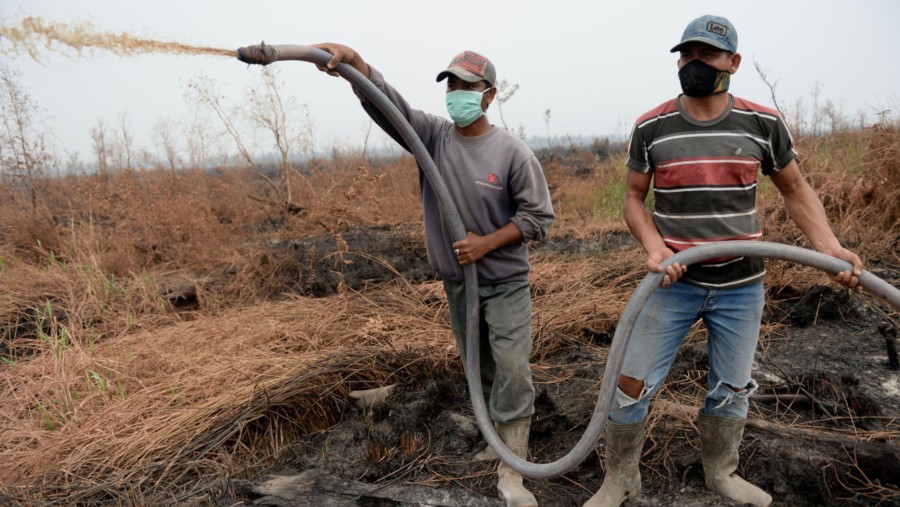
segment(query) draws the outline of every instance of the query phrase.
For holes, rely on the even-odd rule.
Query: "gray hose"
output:
[[[466,231],[455,205],[430,155],[406,119],[389,99],[368,79],[347,63],[339,63],[334,70],[348,81],[384,114],[406,143],[437,194],[442,215],[449,226],[454,242],[465,239]],[[475,263],[464,266],[467,314],[466,329],[466,348],[467,364],[465,369],[477,423],[486,440],[496,451],[499,457],[515,468],[531,465],[516,456],[501,440],[492,424],[480,386],[480,359],[477,346],[479,333],[479,302],[477,273]],[[275,61],[300,60],[324,66],[332,59],[332,54],[319,49],[301,45],[262,45],[238,48],[238,59],[246,63],[266,65]],[[543,477],[555,476],[565,472],[551,469]],[[591,445],[596,444],[596,438]]]
[[[464,267],[466,289],[467,322],[465,371],[477,424],[487,442],[510,467],[530,478],[550,478],[564,474],[579,465],[594,449],[601,435],[613,403],[624,356],[635,321],[652,293],[661,284],[663,273],[649,273],[634,292],[621,317],[609,352],[602,383],[595,408],[585,432],[570,452],[554,462],[543,464],[530,463],[513,454],[498,436],[489,417],[481,386],[478,346],[479,332],[479,305],[476,265],[470,264]],[[383,93],[353,67],[341,62],[334,70],[346,79],[385,115],[404,140],[438,196],[442,214],[450,227],[455,242],[464,239],[466,232],[455,206],[428,152],[405,118]],[[664,266],[677,262],[687,265],[711,258],[740,256],[776,258],[811,266],[834,274],[851,268],[849,263],[824,254],[792,246],[753,241],[731,241],[694,247],[667,259]],[[265,65],[280,60],[303,60],[323,66],[333,57],[328,52],[302,45],[261,45],[238,49],[238,59],[248,63]],[[889,303],[896,310],[900,310],[900,291],[865,270],[860,277],[860,282],[866,290]]]

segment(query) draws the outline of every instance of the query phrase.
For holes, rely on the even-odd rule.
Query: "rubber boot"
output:
[[[489,444],[485,448],[474,455],[473,458],[476,461],[488,461],[498,459],[496,452]],[[495,422],[493,425],[496,431],[497,425]]]
[[[701,445],[701,454],[706,487],[735,501],[760,507],[770,506],[773,498],[763,490],[734,474],[739,462],[739,449],[746,420],[727,419],[700,413],[698,423]]]
[[[498,467],[499,478],[497,487],[500,498],[506,501],[506,507],[537,507],[538,504],[534,495],[523,486],[523,476],[501,461]],[[507,423],[497,423],[497,433],[509,449],[517,456],[523,459],[527,459],[527,454],[531,419],[526,417]]]
[[[607,450],[606,473],[600,489],[585,503],[583,507],[618,507],[628,499],[633,498],[640,494],[641,488],[641,477],[639,467],[639,463],[645,438],[645,420],[641,422],[621,425],[608,422],[606,428],[606,446]]]
[[[487,445],[485,448],[474,455],[473,458],[476,461],[488,461],[498,459],[498,455],[490,445]]]

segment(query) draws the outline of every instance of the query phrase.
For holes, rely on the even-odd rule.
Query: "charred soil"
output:
[[[822,285],[802,287],[768,283],[769,298],[753,375],[760,385],[754,396],[741,450],[740,475],[771,493],[779,506],[900,505],[900,448],[895,444],[900,418],[900,374],[890,357],[890,345],[896,341],[897,328],[880,303],[862,295]],[[501,505],[495,491],[497,461],[477,461],[473,456],[485,446],[476,424],[461,366],[450,375],[438,375],[397,385],[383,404],[362,407],[349,397],[331,427],[308,435],[278,456],[275,465],[233,480],[228,492],[213,500],[217,504],[302,506]],[[653,403],[642,461],[643,493],[626,505],[736,506],[705,488],[696,429],[696,413],[706,391],[707,352],[703,326],[690,333],[662,390]],[[537,393],[530,445],[531,461],[551,462],[569,451],[585,430],[596,401],[614,324],[599,330],[586,325],[564,345],[532,359]],[[306,294],[325,296],[344,289],[362,290],[398,276],[413,283],[433,280],[416,229],[371,228],[345,232],[339,236],[273,245],[276,255],[296,255],[305,270],[297,275]],[[543,506],[580,506],[602,483],[606,450],[602,439],[594,453],[564,477],[525,481]],[[590,241],[562,236],[533,247],[538,258],[614,254],[640,259],[641,253],[625,232]],[[896,285],[899,266],[879,266],[878,274]],[[340,240],[350,245],[345,256],[319,253],[341,251]]]

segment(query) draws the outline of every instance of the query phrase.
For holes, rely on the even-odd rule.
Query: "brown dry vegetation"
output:
[[[315,299],[292,290],[320,272],[276,247],[287,241],[326,236],[334,246],[328,255],[338,276],[363,256],[345,241],[350,230],[377,227],[421,238],[415,162],[408,157],[386,162],[345,157],[313,164],[308,175],[292,174],[293,201],[304,209],[289,212],[275,205],[269,187],[251,172],[238,169],[167,172],[163,170],[42,179],[36,187],[39,203],[35,209],[20,188],[0,187],[0,489],[2,504],[168,504],[203,493],[222,495],[230,478],[250,477],[272,465],[296,442],[337,422],[345,414],[350,390],[396,383],[409,385],[444,376],[462,379],[439,282],[403,278],[355,289],[339,284],[332,295]],[[839,238],[874,267],[898,267],[900,148],[897,129],[885,126],[835,137],[800,140],[803,171],[820,193]],[[583,348],[601,365],[606,349],[584,333],[610,334],[632,290],[643,276],[643,254],[634,245],[582,255],[536,248],[532,278],[535,297],[535,366],[538,378],[551,385],[566,382],[566,375],[552,375],[549,363],[563,351]],[[558,215],[550,240],[587,241],[625,232],[618,214],[624,170],[618,155],[606,158],[606,146],[544,154],[544,165]],[[767,240],[806,246],[773,188],[763,185],[759,205]],[[805,428],[898,445],[900,424],[894,417],[877,429],[804,421]],[[823,281],[822,274],[783,263],[770,263],[770,295],[790,286],[802,289]],[[833,495],[897,502],[900,493],[844,473]],[[687,377],[673,379],[665,396],[683,405],[699,405],[703,391]],[[648,464],[656,475],[671,481],[669,456],[663,451]],[[434,484],[454,481],[420,466],[416,482]],[[779,323],[764,325],[763,346],[779,334]]]

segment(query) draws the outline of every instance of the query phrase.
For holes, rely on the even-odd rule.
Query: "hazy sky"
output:
[[[878,110],[900,109],[900,1],[760,0],[739,2],[654,0],[636,1],[494,1],[450,2],[371,0],[296,1],[162,0],[139,2],[123,0],[0,0],[0,25],[14,25],[27,15],[67,23],[90,22],[97,30],[228,49],[264,42],[275,44],[310,44],[329,40],[353,46],[417,107],[446,117],[443,86],[433,80],[455,54],[468,48],[485,54],[495,62],[499,78],[521,86],[502,111],[509,127],[523,126],[527,135],[548,135],[544,112],[551,109],[550,135],[626,135],[637,115],[679,93],[675,55],[669,52],[690,20],[706,13],[727,16],[737,28],[744,62],[732,81],[732,93],[771,106],[771,96],[753,66],[755,60],[776,80],[779,100],[790,105],[802,98],[811,104],[811,91],[818,82],[821,100],[831,99],[851,117],[864,110],[873,118]],[[58,152],[79,152],[85,161],[92,160],[89,130],[101,117],[113,128],[126,110],[137,145],[152,150],[151,128],[161,117],[184,122],[191,113],[184,97],[188,82],[203,74],[218,82],[226,99],[238,103],[261,69],[222,57],[158,55],[117,56],[98,50],[78,56],[72,51],[47,52],[39,64],[22,55],[11,57],[0,40],[1,62],[21,72],[23,86],[47,112]],[[309,107],[319,145],[362,145],[368,123],[347,83],[319,72],[309,62],[276,63],[288,92]],[[494,124],[501,123],[495,111],[489,115]]]

